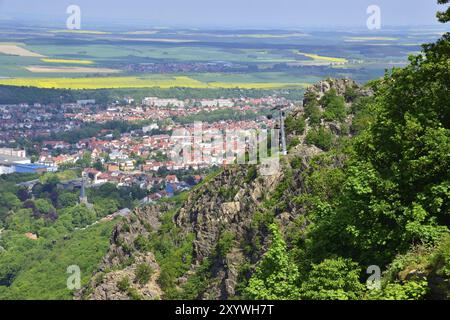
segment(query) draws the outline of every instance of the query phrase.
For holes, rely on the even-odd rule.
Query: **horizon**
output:
[[[368,6],[374,4],[380,6],[382,21],[382,29],[371,32],[381,32],[385,29],[394,28],[430,27],[445,28],[437,22],[435,14],[441,7],[434,3],[417,0],[412,1],[400,0],[393,3],[386,0],[378,0],[376,4],[368,0],[347,0],[343,3],[335,3],[330,0],[311,1],[307,0],[283,0],[275,2],[270,0],[262,0],[258,1],[250,0],[244,1],[232,0],[225,3],[214,3],[203,0],[192,0],[188,3],[180,0],[156,1],[129,0],[127,4],[114,2],[113,4],[104,0],[91,3],[86,0],[71,1],[65,0],[60,1],[46,0],[35,3],[31,3],[21,0],[0,0],[0,22],[29,23],[43,25],[51,27],[58,26],[64,27],[68,16],[66,10],[69,5],[75,4],[80,6],[84,26],[92,27],[165,28],[233,29],[253,30],[257,29],[266,30],[281,29],[319,29],[342,28],[350,27],[354,29],[364,29],[369,15],[366,12]],[[173,10],[174,6],[180,9]],[[126,11],[127,15],[122,14]]]

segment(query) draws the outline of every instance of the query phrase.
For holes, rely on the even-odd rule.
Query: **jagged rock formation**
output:
[[[290,116],[294,119],[305,118],[305,127],[303,133],[295,132],[287,132],[287,140],[289,144],[294,139],[298,139],[301,145],[305,144],[305,139],[308,133],[313,127],[310,120],[305,112],[305,106],[311,103],[313,99],[322,114],[325,110],[321,100],[330,90],[334,90],[338,96],[344,97],[346,107],[348,115],[344,120],[340,121],[335,120],[333,121],[327,120],[323,118],[320,121],[320,126],[330,131],[336,136],[352,136],[352,132],[348,130],[352,125],[353,118],[354,116],[350,110],[353,103],[356,99],[356,97],[368,97],[373,96],[374,92],[370,89],[361,87],[353,80],[347,78],[343,79],[331,79],[331,78],[319,82],[311,86],[306,90],[303,102],[303,105],[296,108],[291,112]]]
[[[134,258],[134,263],[128,266],[123,269],[115,270],[108,272],[99,272],[91,283],[92,287],[92,291],[88,291],[88,299],[95,300],[119,300],[142,299],[151,300],[160,299],[162,295],[162,291],[157,283],[157,280],[160,274],[160,270],[153,254],[149,253],[145,255],[140,255]],[[137,266],[143,264],[150,266],[154,272],[149,281],[144,284],[132,280],[136,278]],[[124,279],[128,279],[130,283],[128,288],[123,288],[120,284]]]
[[[94,275],[88,286],[76,294],[76,299],[109,300],[125,300],[130,299],[129,289],[128,291],[119,288],[119,282],[124,279],[128,279],[132,282],[129,286],[143,299],[158,299],[162,296],[162,292],[157,282],[160,273],[160,269],[153,254],[154,253],[141,253],[135,249],[136,244],[135,241],[139,236],[144,237],[156,230],[160,227],[159,214],[165,211],[170,210],[170,206],[162,205],[137,208],[134,212],[116,225],[111,236],[111,245],[99,268],[98,272]],[[148,283],[140,284],[133,281],[136,277],[136,267],[142,264],[148,265],[154,272]]]
[[[335,89],[338,95],[344,96],[348,92],[349,88],[355,90],[356,96],[370,96],[374,94],[370,89],[366,89],[361,87],[353,80],[348,78],[340,79],[334,79],[330,78],[325,80],[320,81],[306,89],[304,104],[308,103],[308,93],[313,93],[317,95],[318,99],[324,96],[324,94],[332,89]]]
[[[234,295],[238,276],[238,267],[243,262],[243,247],[238,244],[247,242],[255,236],[251,227],[254,214],[259,210],[266,195],[272,191],[282,177],[281,171],[275,176],[260,176],[252,180],[250,176],[252,170],[247,166],[235,166],[225,170],[211,182],[205,185],[188,199],[175,218],[175,223],[186,232],[191,232],[195,234],[195,239],[193,243],[193,264],[190,272],[194,272],[204,259],[214,256],[211,284],[203,295],[204,298],[215,299],[224,299]],[[223,256],[217,255],[217,244],[224,232],[233,235],[233,248]]]

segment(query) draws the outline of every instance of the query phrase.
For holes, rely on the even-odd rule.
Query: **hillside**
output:
[[[117,226],[112,239],[112,245],[98,274],[81,296],[92,299],[113,298],[141,298],[226,299],[237,298],[243,295],[250,275],[271,244],[270,226],[275,223],[281,227],[288,237],[299,237],[294,233],[304,233],[309,225],[307,207],[299,204],[297,198],[302,194],[306,195],[312,192],[307,184],[314,160],[319,164],[327,155],[323,150],[340,144],[351,136],[350,130],[354,116],[352,100],[372,95],[371,90],[360,88],[354,81],[329,79],[308,89],[305,100],[305,107],[294,111],[286,120],[290,151],[288,156],[282,160],[282,169],[274,176],[260,176],[258,166],[237,165],[222,169],[189,194],[183,202],[168,207],[159,205],[142,208],[131,217]],[[319,102],[325,96],[335,101],[347,116],[315,123],[309,119],[309,97],[314,95],[319,113],[324,114],[326,106]],[[158,279],[153,279],[152,286],[157,288],[151,294],[137,281],[138,275],[126,273],[131,269],[135,270],[145,256],[151,256],[154,271],[158,274]],[[329,146],[325,147],[321,136],[308,144],[306,140],[316,131],[324,132],[325,136],[330,136]],[[129,289],[120,291],[120,281],[126,278],[130,284],[132,295]],[[344,94],[351,91],[353,95],[345,100]]]
[[[123,294],[118,298],[249,299],[407,299],[448,298],[450,256],[449,227],[449,155],[450,145],[448,103],[450,78],[449,61],[449,37],[445,36],[437,43],[425,47],[423,54],[411,59],[411,65],[404,69],[395,69],[383,79],[361,88],[354,81],[329,79],[307,89],[303,107],[293,112],[286,120],[290,152],[282,161],[282,170],[275,176],[260,176],[256,166],[233,166],[223,169],[175,204],[143,208],[116,227],[109,253],[105,259],[101,277],[96,276],[81,296],[92,299],[119,297],[97,292],[107,289]],[[365,283],[374,266],[378,266],[383,273],[380,289],[368,290]],[[144,256],[152,267],[151,275],[143,285],[138,270]],[[126,273],[126,278],[109,276],[109,269],[117,274]]]
[[[88,299],[139,299],[143,298],[184,299],[448,299],[450,268],[449,204],[450,132],[449,102],[450,68],[450,35],[445,35],[437,43],[424,46],[423,54],[410,58],[410,66],[396,70],[362,88],[350,80],[328,79],[308,88],[303,105],[285,119],[290,153],[282,159],[282,168],[275,176],[260,176],[258,166],[231,166],[223,169],[204,181],[202,185],[175,201],[142,208],[115,228],[110,249],[99,272],[78,297]],[[378,268],[382,273],[381,283],[371,282],[371,288],[367,289],[366,280]]]

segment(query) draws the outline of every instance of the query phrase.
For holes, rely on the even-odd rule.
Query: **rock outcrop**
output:
[[[254,237],[252,227],[254,214],[260,209],[265,195],[271,193],[282,177],[282,170],[277,175],[269,176],[259,176],[252,180],[248,177],[252,168],[248,166],[233,166],[226,169],[212,181],[204,186],[195,193],[191,195],[175,217],[175,222],[182,230],[195,234],[195,239],[193,243],[193,255],[194,259],[191,271],[195,272],[196,267],[202,263],[204,259],[214,256],[212,278],[210,283],[213,283],[203,295],[203,298],[218,299],[225,299],[234,295],[238,276],[238,268],[243,259],[242,244],[248,241]],[[217,256],[217,245],[225,232],[233,235],[233,248],[223,256]]]
[[[360,87],[354,80],[348,78],[340,79],[335,79],[330,78],[321,81],[307,88],[305,95],[304,104],[308,102],[309,93],[313,93],[320,99],[324,94],[332,89],[336,90],[338,95],[344,96],[348,93],[349,89],[354,90],[354,94],[358,96],[372,96],[373,94],[372,90]]]
[[[160,269],[153,254],[149,253],[146,255],[140,255],[134,258],[134,263],[122,269],[109,271],[106,270],[102,272],[97,273],[93,280],[91,290],[87,298],[91,300],[128,300],[132,299],[159,300],[162,296],[162,291],[157,283],[157,280],[160,274]],[[144,284],[139,283],[136,279],[137,267],[143,264],[149,266],[153,272],[152,276],[148,282]],[[128,282],[128,287],[123,287],[122,281]]]
[[[158,230],[161,224],[159,220],[160,213],[170,210],[171,206],[163,205],[147,206],[138,208],[129,216],[125,218],[115,226],[110,240],[111,245],[98,270],[93,276],[89,284],[74,296],[78,299],[103,300],[115,300],[142,299],[160,299],[163,293],[157,282],[160,273],[160,269],[153,253],[150,252],[142,253],[136,248],[136,239],[139,237],[146,237],[152,232]],[[137,275],[136,273],[138,266],[147,265],[154,272],[147,283],[142,284],[136,281]],[[120,283],[129,281],[129,288],[121,288]]]

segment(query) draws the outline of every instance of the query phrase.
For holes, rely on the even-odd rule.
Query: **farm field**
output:
[[[363,32],[351,31],[326,32],[306,30],[202,30],[164,29],[132,30],[83,30],[73,31],[62,29],[33,29],[5,27],[0,24],[0,84],[57,88],[87,89],[100,88],[171,88],[179,86],[193,88],[278,88],[303,87],[325,77],[351,77],[361,83],[382,76],[386,69],[406,65],[408,56],[420,50],[419,44],[435,39],[441,34],[441,30],[388,30],[375,36]]]
[[[45,58],[40,60],[43,62],[52,63],[72,64],[76,64],[89,65],[94,63],[93,61],[89,60],[84,60],[66,59],[47,59]]]
[[[300,78],[306,84],[310,83],[314,83],[320,80],[320,78],[316,76],[301,75],[297,75],[293,73],[285,72],[260,72],[256,73],[238,73],[232,74],[210,73],[205,73],[191,74],[190,76],[195,79],[200,81],[209,83],[211,82],[215,82],[234,83],[238,82],[245,83],[269,83],[280,82],[281,79],[283,83],[289,84],[298,83]]]
[[[1,44],[0,42],[0,54],[4,54],[8,55],[24,57],[43,57],[43,56],[37,53],[30,51],[25,48],[18,45],[12,44]]]
[[[40,66],[29,66],[25,67],[25,69],[31,72],[36,73],[118,73],[121,71],[119,70],[112,69],[106,68],[100,68],[78,67],[60,67]]]
[[[348,62],[348,60],[344,58],[331,57],[316,55],[318,54],[311,54],[299,52],[297,53],[299,54],[317,61],[322,61],[332,63],[337,63],[344,64]]]
[[[77,78],[24,78],[0,79],[0,85],[23,86],[28,86],[42,88],[69,89],[97,89],[120,88],[169,88],[182,87],[202,89],[215,88],[231,88],[254,89],[269,89],[292,88],[304,88],[308,86],[308,83],[268,82],[229,82],[217,81],[203,82],[187,76],[158,76],[152,77],[149,76],[145,77],[99,77]]]
[[[104,68],[98,68],[76,67],[56,67],[36,66],[28,66],[24,68],[31,72],[38,73],[118,73],[121,71],[119,70]]]

